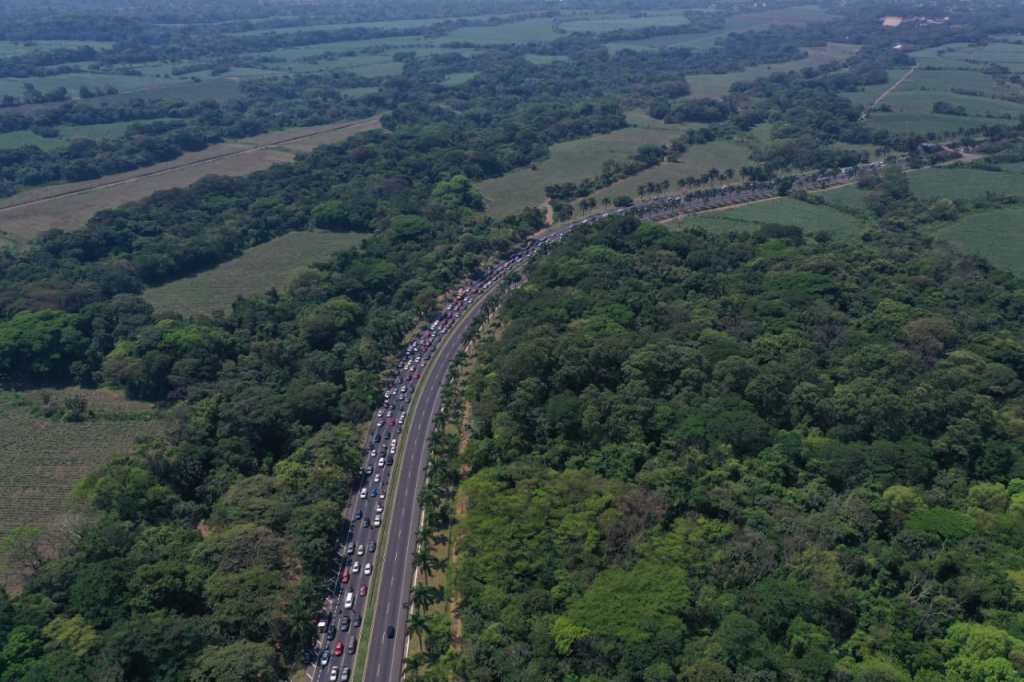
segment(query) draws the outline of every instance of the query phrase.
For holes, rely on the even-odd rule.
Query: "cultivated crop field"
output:
[[[0,534],[18,526],[32,526],[51,531],[71,509],[66,498],[75,484],[96,468],[116,456],[130,452],[138,439],[159,435],[166,427],[166,422],[149,404],[125,400],[117,393],[106,390],[67,389],[63,391],[34,391],[22,393],[0,393]],[[84,397],[95,414],[94,418],[72,423],[42,416],[39,412],[46,394],[57,405],[72,393]]]
[[[801,59],[773,64],[766,64],[754,66],[738,71],[721,74],[699,74],[686,76],[691,88],[690,97],[721,97],[727,94],[733,83],[751,81],[778,73],[782,73],[820,65],[850,57],[861,48],[857,45],[838,43],[830,43],[824,47],[806,47],[807,56]]]
[[[335,233],[315,231],[304,231],[290,233],[247,250],[243,255],[200,274],[146,290],[143,297],[157,310],[193,315],[210,313],[228,308],[237,297],[262,293],[272,288],[283,289],[298,272],[314,263],[327,260],[333,253],[352,248],[362,241],[365,235],[354,233]]]
[[[535,164],[535,168],[521,168],[498,178],[482,181],[478,186],[487,201],[488,211],[495,215],[509,215],[527,207],[540,205],[545,199],[544,187],[552,183],[578,181],[598,174],[604,161],[611,159],[620,161],[630,158],[640,146],[647,144],[665,145],[691,126],[660,123],[636,111],[626,117],[632,126],[604,134],[591,136],[554,145],[548,158]]]
[[[935,232],[935,236],[945,240],[965,252],[984,257],[994,265],[1019,275],[1024,275],[1024,206],[1012,206],[999,209],[969,214],[956,221],[942,226]]]
[[[826,232],[840,238],[851,238],[860,234],[865,226],[861,220],[828,206],[815,205],[789,198],[783,197],[726,209],[687,216],[671,225],[683,228],[699,227],[714,232],[751,231],[767,223],[775,223],[800,227],[805,233]]]
[[[882,103],[892,111],[873,111],[867,120],[870,126],[902,133],[927,131],[942,134],[1013,120],[1024,112],[1024,105],[1008,99],[1024,96],[1024,88],[982,72],[985,67],[994,63],[1017,71],[1024,63],[1024,46],[998,43],[985,46],[970,46],[961,43],[923,50],[912,53],[919,67],[885,97]],[[868,106],[891,85],[869,87],[847,96],[857,105]],[[934,114],[931,107],[941,101],[962,109],[965,115]],[[906,69],[889,70],[889,84],[895,83],[907,73]]]
[[[175,160],[125,173],[104,177],[97,180],[48,186],[21,193],[0,202],[0,234],[15,242],[24,243],[45,230],[56,228],[75,229],[82,227],[96,212],[142,199],[157,191],[185,187],[208,175],[244,175],[268,168],[275,163],[291,161],[298,152],[308,151],[318,145],[338,142],[355,134],[380,127],[379,117],[354,122],[290,129],[211,146],[200,152],[187,153]]]
[[[677,190],[676,181],[685,177],[702,175],[713,168],[723,171],[730,169],[738,170],[750,161],[750,148],[731,140],[717,140],[707,144],[690,146],[677,162],[665,162],[631,177],[623,179],[595,193],[594,197],[598,199],[623,195],[637,196],[639,186],[649,183],[659,183],[667,179],[671,184],[671,190]]]
[[[928,201],[943,198],[967,200],[983,197],[989,193],[1017,197],[1024,197],[1024,173],[1011,169],[999,172],[970,168],[927,168],[909,172],[908,177],[912,192],[920,198]],[[867,192],[853,184],[820,193],[829,204],[859,210],[864,208],[864,198]]]

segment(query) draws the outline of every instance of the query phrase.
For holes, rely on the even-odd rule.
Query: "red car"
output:
[[[364,584],[360,586],[359,593],[360,596],[366,596],[367,594],[368,589],[366,584]]]
[[[341,575],[341,582],[346,585],[350,579],[350,572],[348,568],[345,568]]]
[[[343,655],[344,649],[344,645],[342,641],[338,641],[334,648],[334,656],[339,657]]]

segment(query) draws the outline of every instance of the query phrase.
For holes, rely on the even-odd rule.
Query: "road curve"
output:
[[[435,357],[418,384],[410,412],[411,419],[403,436],[404,445],[398,482],[392,484],[393,508],[388,528],[386,554],[383,563],[378,559],[379,568],[376,603],[368,639],[360,644],[369,648],[363,678],[364,682],[396,682],[401,679],[405,652],[407,608],[414,572],[412,558],[415,552],[417,532],[420,526],[421,510],[417,496],[424,483],[434,421],[441,405],[443,389],[453,362],[463,346],[466,333],[483,308],[484,302],[494,295],[499,287],[493,285],[465,310],[435,351]],[[387,626],[395,627],[394,638],[387,638]]]

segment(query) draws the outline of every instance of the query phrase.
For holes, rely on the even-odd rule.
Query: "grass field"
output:
[[[943,225],[934,232],[935,236],[949,242],[959,249],[965,252],[984,257],[994,265],[1020,275],[1024,275],[1024,206],[1014,206],[1005,208],[969,214],[954,222]]]
[[[228,308],[237,297],[261,293],[273,288],[283,289],[297,272],[314,263],[326,260],[332,253],[352,248],[364,238],[364,234],[304,231],[290,233],[247,250],[242,256],[198,275],[146,290],[143,296],[156,310],[192,314],[205,314]]]
[[[691,88],[690,97],[721,97],[727,94],[733,83],[751,81],[777,73],[782,73],[820,65],[833,61],[846,59],[858,51],[861,46],[841,43],[830,43],[826,46],[805,48],[807,56],[801,59],[773,64],[763,64],[724,74],[698,74],[686,76]]]
[[[1024,198],[1024,174],[1010,170],[1002,172],[995,172],[969,168],[928,168],[909,172],[908,177],[912,192],[921,199],[929,201],[941,198],[968,200],[983,197],[989,192],[997,194]],[[852,184],[820,193],[829,204],[859,210],[864,209],[864,198],[867,192]]]
[[[138,438],[159,435],[167,424],[148,404],[125,400],[116,393],[106,390],[67,389],[63,391],[34,391],[22,393],[0,393],[0,535],[18,526],[36,526],[46,531],[54,531],[72,510],[66,499],[73,486],[86,475],[115,456],[129,453]],[[83,422],[70,423],[44,417],[38,413],[45,393],[59,405],[69,393],[82,395],[96,416]],[[10,586],[10,580],[0,579]]]
[[[624,160],[632,156],[640,146],[647,144],[665,144],[679,136],[688,126],[664,124],[634,112],[628,119],[633,126],[608,133],[557,144],[552,147],[548,158],[535,164],[535,169],[527,168],[518,169],[501,177],[480,182],[479,187],[488,203],[488,211],[495,215],[509,215],[526,207],[539,205],[545,198],[544,187],[555,182],[579,181],[598,174],[605,159]]]
[[[91,87],[98,87],[112,85],[122,92],[136,91],[166,83],[165,80],[152,76],[140,76],[109,73],[69,73],[50,76],[26,78],[0,78],[0,96],[7,95],[18,97],[22,96],[25,83],[30,83],[37,87],[40,91],[47,92],[59,87],[66,87],[72,96],[77,96],[79,87],[84,85]]]
[[[35,41],[0,41],[0,58],[5,58],[57,49],[68,49],[85,46],[91,46],[98,50],[111,47],[112,43],[95,41],[55,40],[37,40]]]
[[[73,126],[60,126],[60,137],[54,138],[42,137],[28,130],[0,134],[0,149],[17,147],[25,145],[34,145],[44,150],[58,148],[68,144],[71,140],[81,138],[97,140],[121,137],[133,122],[117,122],[113,123]],[[150,123],[155,121],[149,120],[144,123]]]
[[[864,228],[863,222],[847,214],[828,206],[814,205],[789,198],[779,198],[727,209],[688,216],[670,224],[676,227],[686,228],[699,227],[714,232],[751,231],[766,223],[776,223],[801,227],[806,233],[827,232],[841,238],[851,238],[860,234]]]
[[[831,18],[819,5],[801,5],[754,12],[737,14],[727,18],[723,29],[699,33],[658,36],[640,40],[608,43],[609,50],[616,51],[627,49],[654,49],[670,47],[686,47],[696,50],[703,50],[712,47],[717,40],[726,36],[730,33],[739,33],[758,30],[777,25],[798,25],[827,20]]]
[[[442,43],[455,42],[468,42],[483,45],[553,41],[561,36],[552,29],[552,19],[544,17],[490,26],[473,26],[459,28],[443,36],[438,42]]]
[[[207,175],[244,175],[268,168],[273,164],[293,160],[296,153],[308,151],[319,145],[338,142],[355,134],[380,127],[379,117],[350,123],[290,129],[211,146],[201,152],[187,153],[175,160],[136,170],[91,181],[47,186],[24,192],[0,201],[0,235],[21,244],[49,228],[77,229],[98,211],[116,207],[128,202],[142,199],[157,191],[188,186]]]
[[[1012,120],[1024,113],[1024,105],[1004,98],[1024,96],[1024,87],[1000,81],[980,71],[985,65],[994,62],[1015,70],[1024,69],[1024,46],[996,43],[985,46],[971,46],[961,43],[913,52],[918,68],[882,100],[892,111],[875,111],[868,117],[868,125],[901,133],[928,131],[943,134]],[[869,106],[880,95],[888,89],[889,85],[868,87],[846,96],[858,106]],[[966,116],[932,114],[932,107],[939,100],[964,108]],[[906,73],[905,69],[889,70],[889,83],[894,83]]]
[[[594,197],[598,199],[626,194],[636,196],[638,187],[647,183],[669,180],[675,190],[677,179],[689,176],[700,176],[712,168],[717,168],[722,171],[731,168],[736,170],[750,162],[750,148],[731,140],[717,140],[708,144],[691,146],[680,158],[679,162],[665,162],[631,177],[619,181],[595,193]]]
[[[606,15],[583,19],[563,22],[560,26],[565,30],[571,32],[590,32],[599,33],[622,29],[624,30],[644,28],[654,26],[685,25],[690,23],[688,19],[682,11],[678,12],[643,13],[643,16],[611,15]]]

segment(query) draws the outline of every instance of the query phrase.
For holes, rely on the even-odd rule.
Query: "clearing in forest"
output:
[[[75,388],[60,390],[36,390],[17,393],[0,393],[0,536],[15,527],[32,526],[49,533],[56,531],[73,513],[67,497],[74,485],[95,469],[113,458],[130,452],[139,438],[157,436],[166,428],[166,421],[147,403],[126,400],[117,392],[104,389],[91,390]],[[71,396],[84,397],[86,410],[82,421],[66,421],[70,415],[64,401]],[[2,576],[0,583],[12,585],[11,576]]]

